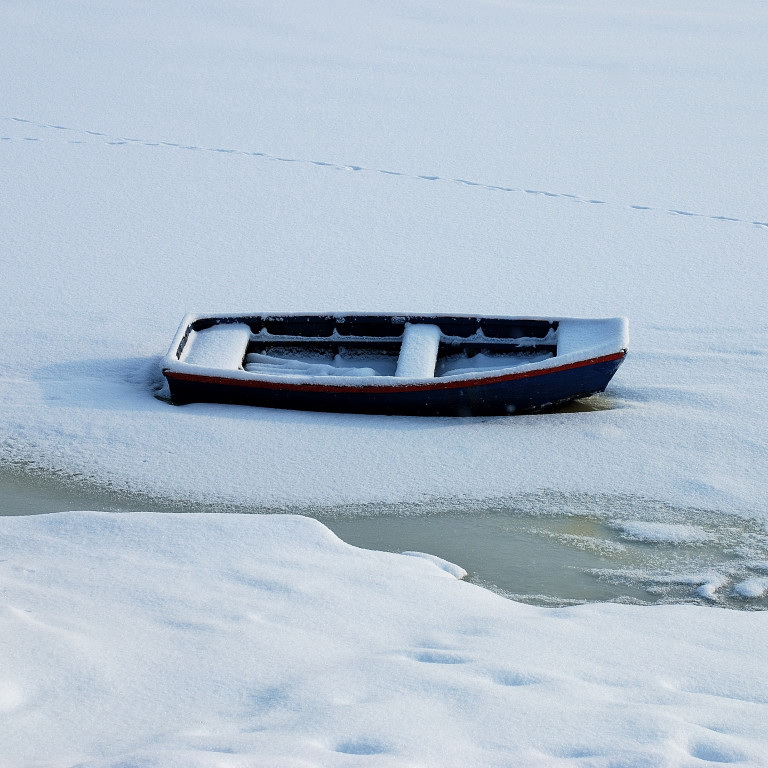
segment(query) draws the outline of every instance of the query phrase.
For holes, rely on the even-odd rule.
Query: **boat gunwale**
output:
[[[166,378],[194,383],[289,391],[341,393],[390,393],[441,390],[483,386],[539,376],[622,359],[627,355],[628,339],[628,321],[623,317],[599,318],[503,316],[444,314],[371,313],[362,312],[336,313],[290,312],[286,313],[187,314],[182,320],[169,351],[162,361],[162,373]],[[614,321],[618,324],[619,331],[597,346],[572,351],[527,364],[484,371],[451,374],[429,379],[398,379],[393,376],[377,376],[378,382],[356,377],[324,376],[324,383],[304,379],[297,381],[297,375],[263,374],[237,369],[210,368],[185,363],[180,357],[196,323],[214,321],[212,325],[245,323],[256,320],[283,319],[313,316],[319,319],[381,317],[407,322],[413,319],[420,321],[447,319],[540,322],[559,328],[561,324],[571,322],[589,324]],[[299,337],[306,342],[343,341],[320,336]],[[290,341],[298,337],[274,334],[274,341]],[[489,347],[499,343],[513,343],[511,338],[490,340]],[[351,342],[365,337],[349,335],[344,341]],[[252,333],[253,341],[266,340],[264,336]],[[534,340],[546,344],[546,339],[542,337]],[[375,337],[377,341],[385,341],[384,337]],[[452,337],[452,343],[463,337]],[[526,341],[534,341],[533,337],[526,337]]]

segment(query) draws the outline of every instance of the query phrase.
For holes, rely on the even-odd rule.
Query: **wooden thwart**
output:
[[[421,379],[434,377],[442,331],[437,325],[429,324],[418,324],[406,323],[395,376],[403,378]]]
[[[185,363],[211,368],[230,370],[237,370],[241,367],[251,335],[250,327],[243,323],[218,324],[194,333],[193,338],[187,343],[186,350]]]

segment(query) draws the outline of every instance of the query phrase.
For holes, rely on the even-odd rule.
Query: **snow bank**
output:
[[[108,514],[83,512],[0,519],[0,727],[3,764],[17,768],[116,768],[120,766],[211,768],[377,765],[399,767],[529,766],[553,768],[658,765],[685,767],[725,762],[758,768],[767,754],[768,682],[764,646],[768,614],[680,606],[642,609],[613,605],[544,610],[518,604],[448,576],[445,568],[424,558],[360,550],[344,544],[318,522],[294,516]]]

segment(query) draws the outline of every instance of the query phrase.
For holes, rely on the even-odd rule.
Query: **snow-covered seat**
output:
[[[241,323],[222,323],[192,333],[186,344],[184,362],[209,368],[232,370],[240,369],[251,337],[251,330],[248,325]]]
[[[396,377],[421,379],[434,377],[442,331],[437,325],[427,324],[415,324],[407,323],[404,330],[396,371]]]

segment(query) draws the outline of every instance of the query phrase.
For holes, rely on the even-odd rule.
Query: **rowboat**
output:
[[[341,313],[303,314],[270,314],[186,315],[161,365],[173,403],[210,402],[320,411],[423,415],[474,415],[530,413],[554,407],[604,390],[627,353],[628,325],[626,318],[592,319],[490,316]]]

